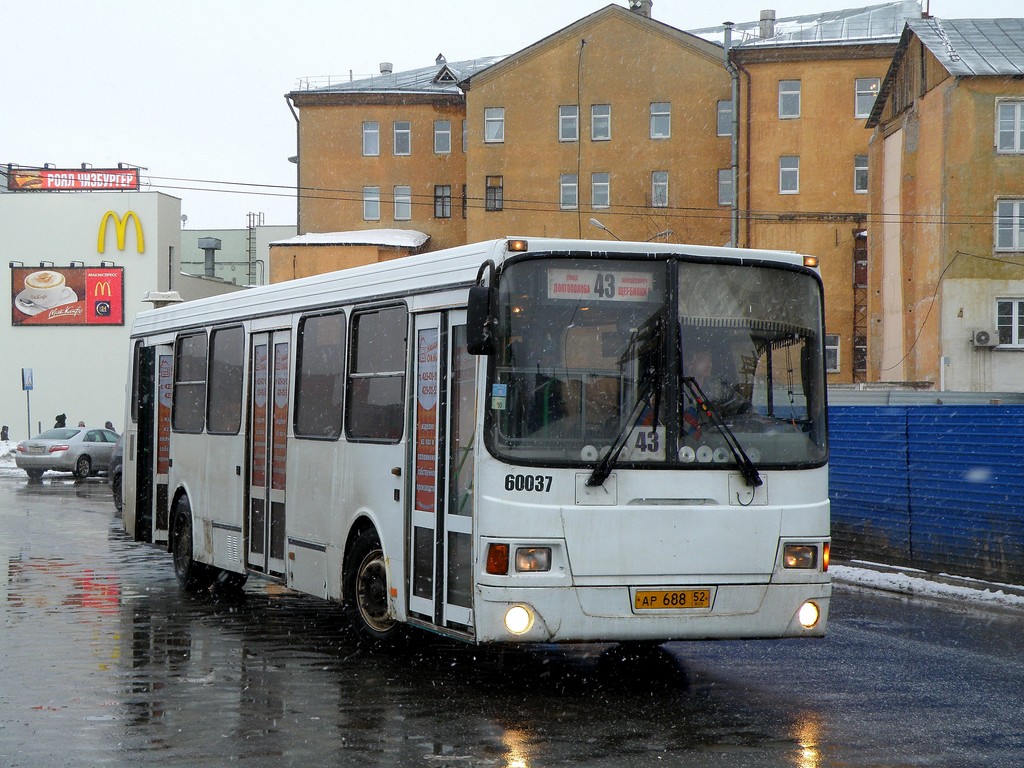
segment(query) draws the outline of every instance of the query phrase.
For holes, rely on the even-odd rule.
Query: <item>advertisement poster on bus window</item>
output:
[[[11,316],[13,326],[119,326],[124,325],[124,267],[12,267]]]
[[[267,344],[260,344],[254,347],[253,362],[254,374],[253,378],[252,449],[251,483],[255,487],[265,487],[266,479],[268,396],[269,374],[268,366],[269,356]]]
[[[274,344],[274,405],[273,409],[272,458],[271,487],[275,490],[285,490],[286,466],[288,398],[289,392],[288,369],[288,349],[290,345],[286,342]]]
[[[158,365],[158,403],[157,426],[157,475],[167,476],[169,469],[169,447],[171,428],[171,413],[173,386],[172,375],[173,371],[172,354],[160,354]]]
[[[418,330],[417,363],[417,411],[416,416],[415,509],[429,513],[435,512],[436,488],[437,439],[438,385],[439,363],[439,340],[437,327]]]

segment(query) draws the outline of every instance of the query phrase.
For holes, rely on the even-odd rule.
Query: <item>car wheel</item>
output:
[[[349,551],[345,561],[343,609],[361,644],[372,647],[393,645],[400,637],[400,624],[391,616],[388,601],[386,564],[379,538],[374,530],[366,529],[358,534]]]
[[[84,455],[79,457],[76,463],[74,473],[75,476],[83,479],[88,477],[91,473],[92,466],[90,456]]]
[[[122,485],[122,474],[118,472],[114,474],[111,480],[112,493],[115,507],[118,512],[121,512],[123,508]]]
[[[189,500],[183,496],[178,501],[175,507],[173,539],[173,562],[175,575],[182,589],[191,593],[199,593],[209,588],[216,577],[216,571],[212,567],[194,560],[193,553],[192,518]]]

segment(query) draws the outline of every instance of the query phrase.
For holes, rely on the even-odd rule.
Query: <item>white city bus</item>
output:
[[[178,579],[187,590],[241,585],[251,573],[342,605],[364,642],[387,643],[408,624],[474,643],[627,641],[814,636],[825,634],[831,589],[822,286],[813,259],[792,253],[662,244],[506,238],[140,312],[133,325],[124,473],[124,527],[133,538],[169,549]]]

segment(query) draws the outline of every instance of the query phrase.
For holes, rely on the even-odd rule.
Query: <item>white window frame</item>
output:
[[[436,120],[434,123],[434,154],[451,154],[451,120]]]
[[[611,141],[611,104],[593,104],[591,107],[591,141]]]
[[[376,121],[364,121],[362,124],[362,156],[375,157],[380,155],[380,124]]]
[[[997,152],[1001,154],[1019,154],[1024,153],[1024,100],[1016,99],[1002,99],[996,101],[995,142]],[[1004,128],[1008,123],[1009,129]]]
[[[465,154],[468,150],[468,121],[464,118],[461,125],[462,141],[462,152]]]
[[[393,152],[394,156],[407,156],[411,155],[411,121],[394,121],[393,126]]]
[[[398,185],[394,187],[394,221],[407,221],[412,219],[412,190],[411,186],[403,185]]]
[[[591,190],[592,208],[601,209],[610,207],[610,173],[606,172],[596,172],[591,174]]]
[[[801,117],[802,90],[801,80],[778,80],[778,119],[797,119]]]
[[[837,373],[841,371],[840,344],[840,335],[826,333],[824,336],[824,358],[826,373]],[[834,357],[834,364],[830,364],[831,362],[830,357]]]
[[[559,142],[577,142],[579,139],[579,105],[559,105],[559,114],[558,137]]]
[[[779,156],[779,194],[799,194],[799,186],[800,156]]]
[[[486,107],[484,110],[484,143],[504,143],[505,137],[505,107]]]
[[[854,117],[858,119],[864,119],[869,117],[873,107],[879,91],[881,80],[880,78],[875,77],[873,78],[859,78],[855,80],[855,104]]]
[[[374,187],[363,187],[363,194],[362,198],[363,204],[363,220],[370,221],[380,221],[380,187],[372,186]]]
[[[998,199],[996,205],[995,228],[995,251],[1004,253],[1024,251],[1024,199]]]
[[[717,102],[717,128],[716,135],[720,137],[727,137],[732,136],[733,128],[733,121],[732,100],[721,100]]]
[[[578,198],[578,178],[577,174],[561,174],[559,182],[559,200],[560,208],[564,210],[573,210],[578,209],[579,205]]]
[[[868,155],[855,155],[854,160],[854,194],[867,194],[869,191],[869,178],[868,174],[869,168]]]
[[[733,171],[731,167],[726,169],[719,169],[717,173],[717,182],[718,186],[717,199],[718,205],[723,206],[731,206],[733,202]]]
[[[653,171],[651,177],[651,206],[657,208],[667,208],[669,204],[669,171]]]
[[[650,138],[656,140],[668,139],[671,138],[671,102],[652,102],[650,105]]]
[[[1002,297],[995,300],[995,308],[997,337],[999,346],[1024,347],[1024,297]]]

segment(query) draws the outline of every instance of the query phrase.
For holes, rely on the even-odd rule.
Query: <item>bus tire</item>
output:
[[[392,645],[398,640],[400,633],[399,623],[391,616],[388,600],[387,570],[383,551],[378,536],[371,527],[358,532],[345,559],[343,610],[361,645],[374,648]]]
[[[175,506],[172,555],[175,575],[182,590],[191,593],[198,593],[207,590],[212,584],[217,572],[208,565],[195,561],[193,555],[192,517],[189,500],[183,495],[177,502]]]

